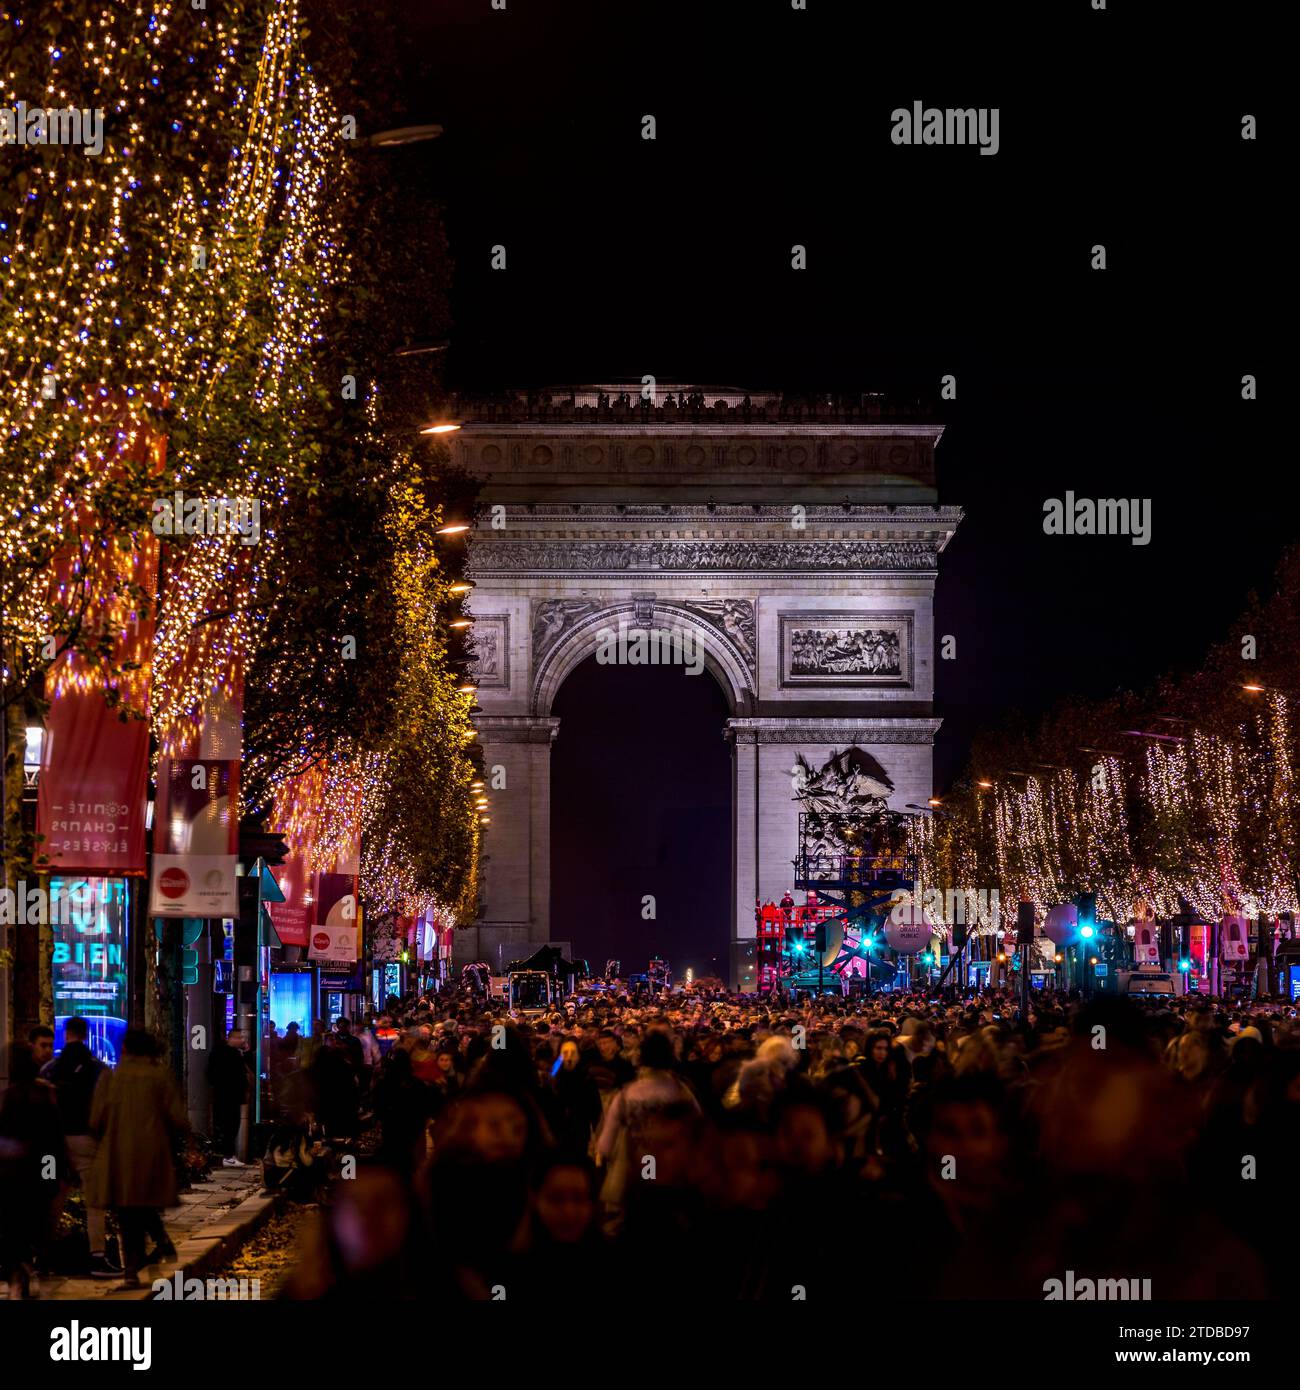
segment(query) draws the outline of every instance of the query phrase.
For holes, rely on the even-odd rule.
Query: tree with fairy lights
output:
[[[15,193],[0,219],[0,426],[4,431],[4,564],[0,590],[6,735],[5,865],[10,880],[18,875],[23,726],[40,708],[47,670],[72,647],[97,668],[106,697],[133,718],[96,614],[129,601],[156,616],[150,707],[155,747],[166,757],[194,747],[209,699],[253,681],[244,755],[267,795],[306,758],[347,759],[355,771],[388,754],[404,723],[394,694],[408,647],[390,638],[409,624],[406,604],[432,601],[431,614],[447,613],[456,567],[444,565],[412,585],[397,562],[392,516],[400,496],[426,547],[438,518],[438,481],[412,449],[394,449],[361,344],[398,302],[422,303],[410,283],[370,260],[379,225],[365,203],[349,126],[309,63],[297,0],[232,0],[211,13],[179,0],[94,5],[54,0],[36,20],[0,13],[2,99],[103,109],[103,149],[8,147]],[[403,879],[459,903],[472,897],[479,817],[469,809],[468,701],[450,679],[459,651],[443,630],[429,716],[447,727],[418,777],[443,814],[431,816],[409,795],[388,799]],[[90,556],[99,548],[151,545],[156,499],[175,494],[256,502],[260,534],[163,535],[156,592],[94,589]],[[363,643],[360,682],[336,679],[345,636]],[[445,832],[455,841],[440,862],[433,846]],[[51,588],[58,565],[72,577],[59,593]],[[339,387],[349,374],[361,385],[348,399]]]
[[[1300,549],[1293,548],[1281,562],[1272,592],[1264,600],[1253,596],[1235,629],[1193,674],[1163,679],[1149,691],[1097,700],[1068,699],[1035,726],[1020,719],[975,740],[970,777],[944,799],[944,820],[913,827],[913,842],[926,884],[962,888],[968,881],[999,890],[1003,900],[1032,900],[1042,909],[1082,891],[1095,892],[1101,917],[1122,924],[1138,912],[1165,920],[1190,908],[1211,923],[1226,913],[1259,916],[1265,943],[1274,921],[1300,907],[1300,839],[1293,810],[1300,746],[1291,709],[1298,693],[1290,681],[1300,659]]]
[[[138,549],[158,487],[158,451],[171,383],[181,378],[186,319],[171,291],[182,273],[196,208],[213,184],[213,162],[226,147],[226,109],[238,63],[231,20],[210,18],[179,2],[140,7],[117,0],[94,6],[58,0],[45,6],[0,8],[0,108],[6,112],[3,155],[7,174],[0,216],[0,435],[5,440],[0,492],[4,521],[0,576],[0,610],[5,738],[4,858],[7,887],[34,867],[34,846],[21,832],[23,726],[43,713],[47,671],[68,653],[78,656],[84,680],[97,682],[124,718],[145,716],[128,695],[133,682],[106,635],[123,609],[148,613],[154,594],[133,581],[125,553]]]
[[[347,272],[331,297],[320,352],[312,415],[304,441],[321,464],[285,497],[277,571],[255,604],[256,636],[247,698],[248,802],[313,823],[316,814],[301,804],[315,767],[346,763],[363,786],[362,895],[369,912],[417,913],[432,903],[472,918],[477,901],[478,818],[468,786],[476,777],[470,719],[473,692],[463,689],[470,645],[446,620],[457,614],[464,591],[465,542],[438,540],[439,525],[472,514],[475,487],[451,468],[448,450],[417,438],[441,398],[437,353],[410,352],[412,344],[441,340],[448,320],[446,257],[436,210],[392,176],[389,158],[362,139],[341,142],[343,160],[335,187],[341,233],[348,250]],[[396,39],[370,11],[343,5],[317,43],[319,67],[346,102],[359,133],[405,117],[379,108],[373,89],[359,77],[358,45],[371,66],[393,66]]]

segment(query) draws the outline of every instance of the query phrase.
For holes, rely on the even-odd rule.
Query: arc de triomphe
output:
[[[932,790],[933,597],[938,557],[960,521],[961,509],[936,505],[934,454],[943,428],[916,412],[887,410],[876,396],[801,405],[768,393],[660,383],[651,400],[638,387],[609,385],[462,405],[452,455],[483,484],[469,558],[481,713],[476,719],[490,775],[505,785],[492,791],[481,919],[456,935],[456,963],[484,958],[496,969],[550,940],[550,756],[559,725],[551,706],[567,675],[596,652],[598,632],[653,630],[697,642],[729,705],[724,735],[732,746],[731,985],[753,984],[755,901],[778,900],[790,881],[798,829],[793,777],[796,753],[820,768],[832,753],[855,745],[876,759],[892,783],[891,805],[924,804]]]

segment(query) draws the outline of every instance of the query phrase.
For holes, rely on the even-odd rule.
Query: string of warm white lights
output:
[[[430,542],[442,517],[427,508],[417,486],[403,480],[392,484],[386,528],[393,548],[394,641],[403,657],[394,695],[394,728],[387,746],[366,758],[361,875],[369,900],[399,915],[415,916],[436,903],[449,884],[461,885],[461,901],[443,905],[472,916],[480,831],[471,788],[476,773],[466,748],[472,734],[470,715],[473,693],[463,693],[448,661],[445,634],[437,614],[447,601],[450,583]],[[421,821],[433,825],[433,835],[412,833]]]
[[[0,213],[0,263],[3,267],[4,306],[0,319],[0,436],[5,442],[2,588],[10,643],[40,649],[52,626],[46,576],[54,555],[76,541],[87,517],[105,518],[147,506],[152,459],[135,445],[149,432],[148,415],[165,401],[166,384],[181,377],[186,324],[158,280],[176,271],[202,171],[239,57],[230,21],[200,15],[177,0],[161,0],[146,10],[119,0],[88,8],[74,42],[41,50],[31,21],[15,10],[0,14],[12,44],[13,66],[0,74],[0,103],[103,111],[102,150],[54,145],[4,152],[19,171],[5,182],[17,199]],[[175,115],[163,128],[163,108]]]
[[[1193,729],[1183,741],[1152,742],[1136,761],[1105,753],[1089,770],[1056,769],[1047,777],[984,785],[988,792],[946,803],[942,818],[916,817],[910,825],[911,845],[922,881],[945,890],[959,887],[970,902],[997,891],[1002,902],[1033,901],[1041,917],[1047,908],[1080,892],[1095,892],[1103,920],[1124,922],[1137,915],[1174,916],[1186,905],[1209,921],[1228,913],[1294,914],[1300,904],[1295,814],[1295,743],[1286,696],[1273,692],[1265,709],[1228,738]],[[1143,834],[1135,836],[1135,813]]]
[[[77,43],[48,49],[42,104],[104,110],[103,149],[49,146],[18,175],[19,201],[0,222],[5,304],[0,341],[0,434],[6,441],[3,605],[13,648],[37,653],[58,625],[47,576],[55,556],[78,542],[87,517],[101,534],[141,532],[159,494],[256,499],[261,517],[257,545],[234,533],[167,539],[155,649],[153,720],[163,753],[192,743],[209,693],[240,678],[251,644],[249,601],[275,571],[277,510],[310,461],[296,456],[297,414],[312,387],[310,352],[320,340],[324,300],[345,266],[324,197],[329,173],[342,158],[337,117],[302,56],[297,0],[225,5],[221,17],[162,0],[148,8],[111,0],[82,19]],[[241,86],[246,32],[265,14],[255,81]],[[0,102],[36,101],[30,75],[0,74]],[[137,447],[163,431],[173,437],[165,474],[155,452]],[[3,22],[20,31],[23,17],[5,12]]]
[[[209,692],[243,676],[260,616],[249,613],[252,597],[273,588],[280,515],[310,456],[298,457],[299,417],[311,389],[311,352],[320,339],[326,294],[346,268],[336,226],[326,209],[325,188],[341,157],[337,115],[302,58],[297,0],[283,0],[269,14],[255,84],[235,105],[244,134],[230,161],[225,193],[210,227],[201,232],[205,273],[183,275],[176,288],[185,321],[203,327],[193,338],[188,355],[198,368],[176,397],[176,422],[193,442],[171,482],[178,488],[228,472],[240,498],[257,505],[259,522],[256,544],[239,534],[188,539],[169,578],[156,645],[156,660],[167,673],[153,711],[159,744],[193,735]],[[247,432],[230,433],[226,420],[242,422]],[[268,306],[255,312],[254,300],[264,292]]]
[[[4,149],[16,195],[0,211],[0,434],[4,442],[0,598],[5,618],[6,682],[36,691],[49,660],[47,637],[69,630],[82,607],[92,631],[119,628],[134,596],[107,582],[94,556],[105,544],[154,545],[149,522],[160,499],[237,499],[249,528],[163,535],[151,660],[151,719],[160,757],[193,752],[213,695],[236,693],[272,624],[298,600],[275,583],[288,525],[319,479],[320,445],[309,429],[321,388],[315,372],[332,296],[349,272],[334,201],[346,181],[339,115],[305,59],[299,0],[228,0],[208,13],[182,0],[106,0],[69,25],[72,41],[40,51],[19,12],[0,8],[0,102],[104,110],[103,148]],[[395,488],[398,636],[411,673],[397,700],[397,735],[382,749],[354,747],[324,763],[313,743],[310,710],[296,711],[300,759],[266,777],[292,844],[323,870],[354,850],[364,819],[374,841],[362,890],[405,911],[463,909],[473,896],[480,820],[470,788],[468,699],[451,676],[438,614],[449,593],[429,544],[437,519]],[[103,667],[67,664],[58,679],[94,684],[107,678]],[[143,705],[143,679],[114,688]],[[140,644],[126,658],[150,658]]]

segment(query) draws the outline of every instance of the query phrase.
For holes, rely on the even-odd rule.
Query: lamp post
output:
[[[1083,923],[1080,928],[1081,943],[1078,949],[1078,959],[1080,971],[1080,981],[1081,991],[1085,997],[1090,997],[1091,991],[1092,976],[1089,964],[1089,952],[1091,948],[1090,944],[1095,934],[1095,926],[1091,923]]]
[[[365,145],[374,148],[390,148],[426,142],[440,137],[444,132],[444,127],[439,124],[420,124],[375,132],[364,140]]]

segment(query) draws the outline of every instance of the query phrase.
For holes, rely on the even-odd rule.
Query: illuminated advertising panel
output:
[[[51,877],[50,884],[51,900],[69,903],[68,910],[54,914],[52,967],[56,1050],[63,1048],[65,1022],[75,1014],[85,1018],[89,1026],[88,1044],[97,1057],[112,1066],[118,1061],[129,1014],[129,956],[130,880],[119,877]]]

